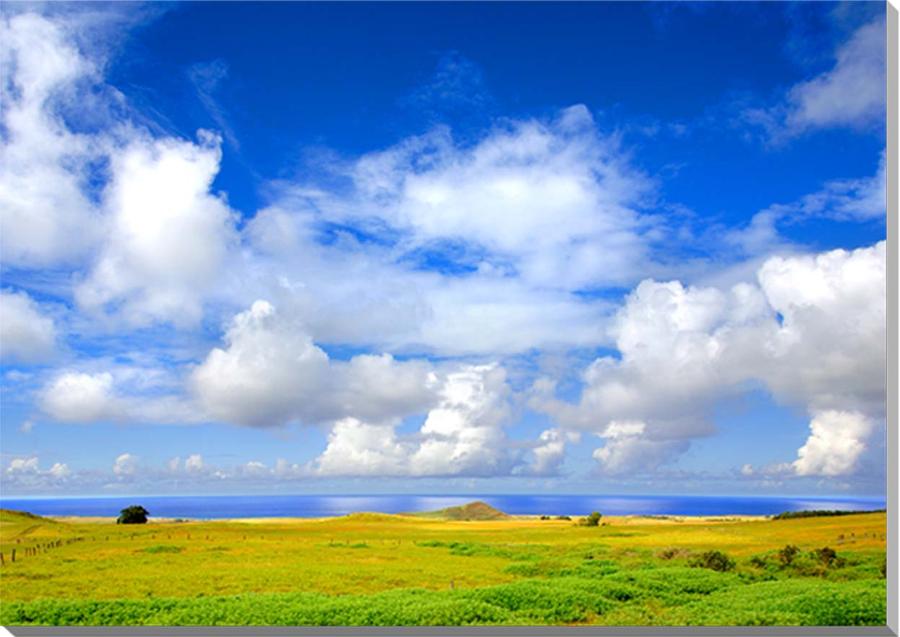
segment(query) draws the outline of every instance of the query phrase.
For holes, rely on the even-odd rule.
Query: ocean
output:
[[[885,508],[885,498],[702,496],[587,495],[259,495],[247,496],[213,495],[209,496],[155,496],[36,498],[0,498],[0,507],[45,515],[116,516],[121,509],[132,504],[140,504],[150,511],[152,516],[175,518],[212,519],[250,517],[318,517],[337,516],[357,512],[403,513],[434,510],[481,500],[506,513],[522,515],[586,515],[595,510],[607,515],[770,515],[788,511],[819,509],[840,510],[869,510]]]

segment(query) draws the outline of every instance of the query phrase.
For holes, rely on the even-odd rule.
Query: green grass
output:
[[[502,624],[713,625],[881,625],[885,624],[885,514],[781,520],[722,520],[603,518],[609,525],[590,529],[565,520],[511,519],[469,521],[363,514],[325,520],[159,523],[127,527],[109,522],[55,521],[0,510],[0,549],[6,558],[0,572],[0,625],[447,625]],[[735,565],[725,572],[713,571],[704,553],[723,552]],[[788,543],[799,548],[787,565],[778,553]],[[823,561],[821,547],[835,549],[836,559]],[[10,563],[11,549],[17,549],[17,562]]]

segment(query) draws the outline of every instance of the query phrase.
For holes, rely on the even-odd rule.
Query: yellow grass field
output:
[[[885,515],[881,513],[782,520],[759,518],[604,518],[602,527],[583,527],[571,521],[520,517],[489,521],[461,521],[363,513],[337,518],[194,522],[155,521],[145,525],[117,525],[109,519],[48,519],[0,511],[0,591],[2,624],[173,623],[456,624],[706,624],[740,623],[799,624],[884,624]],[[724,552],[734,563],[721,571],[701,564],[704,552]],[[800,551],[787,565],[777,552],[788,544]],[[813,551],[825,547],[837,552],[832,561]]]

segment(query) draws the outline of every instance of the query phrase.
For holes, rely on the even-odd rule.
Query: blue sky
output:
[[[444,492],[884,494],[884,3],[340,3],[53,4],[4,6],[2,30],[4,171],[0,180],[2,405],[2,484],[4,494]]]

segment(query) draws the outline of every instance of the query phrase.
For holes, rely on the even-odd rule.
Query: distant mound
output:
[[[448,507],[437,511],[418,513],[419,516],[465,521],[490,520],[498,520],[511,518],[509,515],[481,501],[474,501],[461,506]]]

